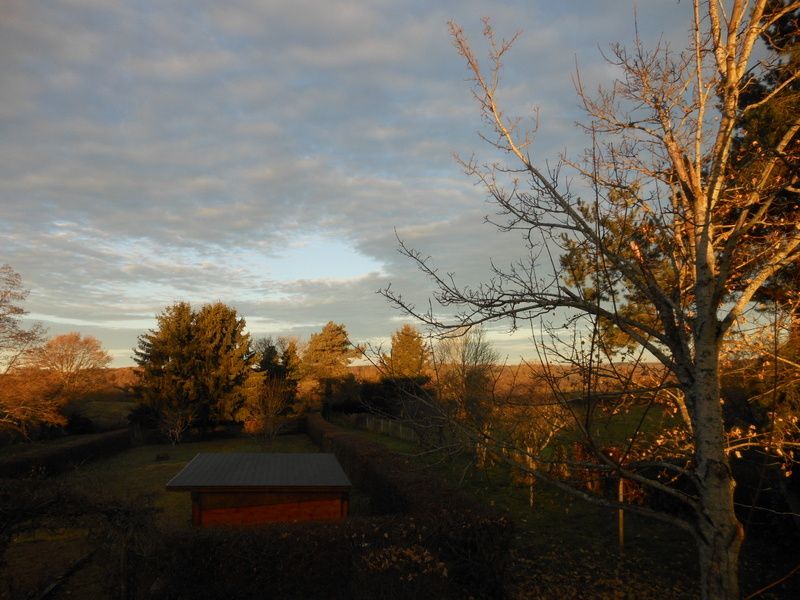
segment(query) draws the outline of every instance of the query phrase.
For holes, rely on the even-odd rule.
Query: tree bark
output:
[[[738,575],[739,555],[743,537],[743,529],[736,517],[734,506],[734,493],[735,483],[725,451],[722,408],[720,403],[719,358],[718,345],[711,324],[706,324],[697,331],[695,380],[692,387],[691,398],[695,413],[695,447],[702,512],[697,516],[698,520],[696,533],[701,577],[701,595],[704,600],[736,600],[740,598]]]
[[[703,600],[736,600],[740,598],[738,574],[740,549],[743,539],[743,529],[735,515],[733,504],[733,494],[734,482],[727,462],[710,461],[705,466],[703,498],[704,513],[699,518],[697,540],[701,578],[701,592]]]

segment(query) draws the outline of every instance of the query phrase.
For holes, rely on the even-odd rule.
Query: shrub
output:
[[[47,446],[33,449],[0,459],[0,477],[16,477],[45,472],[52,474],[61,472],[79,463],[107,456],[112,453],[118,452],[130,446],[131,442],[130,434],[128,428],[99,434],[80,436],[55,446]]]

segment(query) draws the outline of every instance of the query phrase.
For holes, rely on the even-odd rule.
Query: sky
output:
[[[74,331],[97,337],[114,358],[113,366],[129,366],[137,337],[155,324],[155,315],[175,301],[224,302],[237,308],[253,337],[291,335],[306,339],[330,320],[345,324],[353,342],[387,343],[392,332],[409,320],[375,292],[387,286],[424,305],[435,289],[398,250],[398,236],[464,284],[487,280],[491,262],[509,264],[526,253],[520,238],[483,222],[492,211],[484,190],[462,172],[452,155],[494,157],[478,133],[486,132],[471,94],[466,65],[451,43],[447,22],[460,23],[479,57],[485,56],[481,19],[488,16],[500,37],[522,33],[505,63],[500,100],[510,114],[528,115],[537,106],[540,120],[533,153],[542,159],[579,155],[588,142],[576,124],[582,118],[573,84],[576,68],[589,89],[616,76],[601,54],[612,42],[631,43],[637,29],[645,43],[665,39],[681,46],[688,30],[691,3],[674,0],[492,1],[184,0],[3,0],[0,4],[0,263],[11,264],[31,292],[23,307],[53,335]],[[531,355],[531,329],[510,334],[508,322],[491,325],[489,338],[510,363]]]

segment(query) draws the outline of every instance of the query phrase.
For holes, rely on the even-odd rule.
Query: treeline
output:
[[[235,422],[243,424],[247,431],[271,438],[290,417],[321,409],[326,402],[359,402],[361,394],[348,366],[353,359],[367,356],[366,349],[350,342],[345,325],[329,322],[306,342],[290,337],[252,339],[243,320],[233,308],[220,302],[204,305],[196,309],[186,302],[176,302],[157,315],[157,327],[140,336],[133,357],[139,368],[136,393],[142,403],[131,418],[138,424],[156,427],[173,443],[178,443],[191,428],[208,429],[221,424]],[[430,364],[430,352],[420,333],[407,324],[393,335],[391,351],[378,357],[379,367],[386,377],[426,379]]]
[[[178,302],[163,310],[157,317],[157,327],[140,336],[133,357],[139,368],[139,380],[136,391],[142,405],[133,416],[135,422],[156,427],[174,443],[178,443],[190,428],[206,429],[222,423],[240,422],[250,431],[272,437],[277,433],[284,418],[319,406],[319,387],[327,380],[345,375],[348,362],[360,352],[350,344],[344,325],[329,322],[302,347],[297,338],[265,338],[252,340],[244,321],[233,308],[220,302],[204,305],[195,310],[188,302]]]
[[[242,316],[221,301],[193,308],[188,302],[175,302],[156,316],[156,327],[140,336],[133,355],[137,366],[134,385],[127,386],[139,405],[129,417],[134,424],[157,429],[171,442],[179,442],[190,429],[208,430],[221,424],[239,423],[249,432],[269,438],[277,434],[285,422],[308,411],[330,407],[351,411],[366,408],[395,417],[412,418],[435,413],[456,423],[477,423],[485,429],[496,418],[499,375],[498,358],[481,330],[475,329],[433,344],[408,323],[393,333],[389,349],[371,349],[351,343],[345,325],[329,322],[305,342],[293,337],[251,339]],[[75,401],[108,384],[107,368],[112,358],[96,338],[75,332],[48,338],[40,325],[24,326],[22,304],[29,292],[22,287],[21,277],[7,264],[0,271],[0,426],[24,440],[63,430],[77,414]],[[357,381],[348,365],[356,358],[366,359],[378,376],[371,381]]]
[[[350,342],[345,325],[330,322],[306,341],[290,337],[252,339],[236,310],[220,301],[195,308],[186,302],[175,302],[156,316],[156,327],[140,336],[134,352],[136,379],[130,390],[139,404],[129,419],[135,424],[156,428],[172,442],[179,442],[189,429],[207,430],[220,424],[239,423],[248,431],[271,439],[290,417],[321,409],[327,403],[354,406],[366,401],[399,414],[397,381],[411,382],[413,390],[430,381],[435,370],[432,347],[416,329],[406,324],[393,334],[390,350],[373,352]],[[42,325],[25,326],[22,320],[26,313],[22,305],[28,294],[20,276],[8,264],[0,269],[0,428],[15,432],[17,438],[29,439],[63,430],[69,424],[68,405],[107,384],[107,368],[112,358],[96,338],[75,332],[48,338]],[[369,357],[385,381],[374,385],[357,383],[348,367],[353,359]],[[477,372],[485,372],[487,365],[473,365],[468,376],[474,388]],[[449,379],[446,385],[454,397],[460,393],[459,385]]]
[[[14,436],[25,439],[68,425],[68,419],[63,409],[73,400],[103,385],[103,373],[112,358],[96,338],[74,332],[47,338],[45,329],[39,324],[24,326],[22,319],[26,313],[22,305],[29,292],[23,288],[21,276],[5,263],[0,268],[0,429],[13,432]]]

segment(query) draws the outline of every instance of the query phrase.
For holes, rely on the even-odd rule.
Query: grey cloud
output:
[[[542,119],[535,150],[552,158],[566,146],[579,150],[585,144],[572,122],[579,116],[570,78],[576,53],[589,82],[608,77],[595,45],[631,36],[632,12],[614,2],[569,3],[529,2],[335,2],[186,1],[173,3],[79,0],[53,4],[13,0],[0,6],[0,230],[5,239],[0,262],[11,262],[32,289],[28,309],[55,319],[55,329],[93,322],[115,345],[135,343],[135,332],[119,333],[111,323],[134,323],[178,298],[199,302],[221,299],[236,304],[263,327],[281,327],[305,335],[329,319],[346,322],[355,338],[390,335],[396,315],[374,291],[390,283],[424,303],[432,289],[397,251],[394,231],[467,284],[478,282],[488,273],[488,256],[503,264],[519,256],[520,242],[483,224],[485,193],[463,174],[450,156],[453,151],[488,161],[497,158],[475,134],[483,126],[469,92],[464,63],[452,47],[445,25],[451,17],[463,25],[481,56],[480,17],[489,14],[500,35],[526,30],[507,60],[503,96],[512,113],[526,114],[534,103],[540,106]],[[324,280],[272,281],[255,257],[279,261],[285,246],[308,235],[339,240],[381,266],[380,271],[344,281]],[[675,37],[683,29],[685,6],[640,9],[641,27]]]

